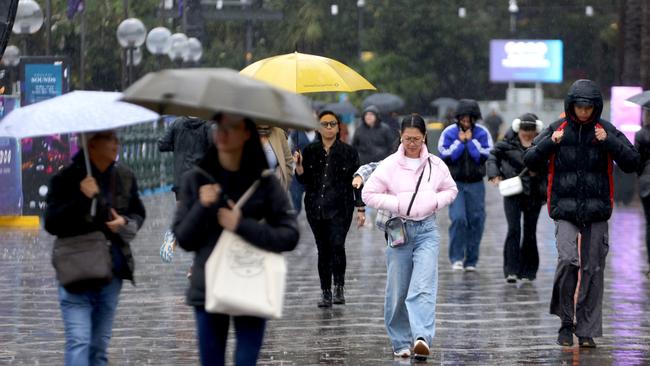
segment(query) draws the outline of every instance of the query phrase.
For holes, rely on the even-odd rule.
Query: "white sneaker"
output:
[[[517,276],[513,274],[511,274],[506,277],[506,282],[509,283],[516,283],[517,281]]]
[[[415,343],[413,350],[416,356],[429,356],[430,354],[429,346],[427,344],[423,339],[418,339]]]
[[[174,248],[176,239],[172,231],[169,230],[164,234],[163,243],[160,249],[160,256],[163,263],[170,263],[173,261],[174,253]]]
[[[474,272],[476,271],[476,267],[474,266],[468,266],[463,269],[467,272]]]
[[[398,351],[393,352],[395,357],[407,358],[411,356],[411,352],[410,349],[406,348]]]
[[[452,270],[463,270],[463,262],[461,261],[457,261],[452,264]]]

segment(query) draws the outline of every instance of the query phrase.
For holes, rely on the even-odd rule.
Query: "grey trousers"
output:
[[[574,296],[578,280],[578,272],[581,271],[580,289],[575,307],[575,314],[576,322],[575,335],[582,337],[595,337],[602,336],[602,304],[604,285],[604,269],[609,248],[608,241],[608,225],[607,221],[593,223],[581,228],[568,221],[558,220],[556,224],[556,239],[558,254],[558,259],[550,308],[550,313],[559,316],[563,326],[573,324],[574,314]],[[578,233],[581,233],[581,254],[579,259],[578,248]]]

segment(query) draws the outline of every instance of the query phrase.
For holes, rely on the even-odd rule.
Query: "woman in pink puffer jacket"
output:
[[[411,357],[411,345],[416,357],[425,357],[429,355],[429,347],[435,334],[435,311],[437,288],[437,268],[440,236],[435,213],[451,203],[457,195],[457,188],[446,165],[442,160],[428,152],[425,142],[426,136],[426,125],[421,116],[414,114],[402,120],[401,131],[401,143],[397,151],[382,161],[364,185],[362,196],[367,206],[392,212],[392,216],[404,218],[408,240],[401,246],[386,246],[387,278],[384,315],[386,328],[396,357]]]

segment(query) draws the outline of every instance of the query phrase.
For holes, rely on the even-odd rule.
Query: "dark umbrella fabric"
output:
[[[637,94],[627,99],[627,101],[640,105],[647,108],[650,108],[650,90],[647,90],[639,94]]]
[[[339,115],[352,114],[358,114],[358,109],[348,101],[343,101],[345,102],[331,103],[326,105],[320,110],[328,110],[333,112]]]
[[[394,94],[388,93],[376,93],[364,99],[362,105],[364,109],[372,105],[377,107],[381,113],[388,113],[392,112],[397,111],[403,108],[405,104],[404,100],[400,97]]]

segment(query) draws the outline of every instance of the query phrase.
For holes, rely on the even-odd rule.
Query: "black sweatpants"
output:
[[[646,222],[646,245],[648,262],[650,265],[650,196],[641,199],[642,201],[645,216]]]
[[[506,218],[508,225],[508,229],[504,245],[504,263],[503,268],[505,277],[512,274],[520,278],[535,279],[539,264],[539,259],[536,235],[536,229],[541,207],[541,202],[529,196],[520,195],[509,197],[504,197],[504,209]],[[523,213],[523,241],[522,238],[522,224],[521,219]]]

